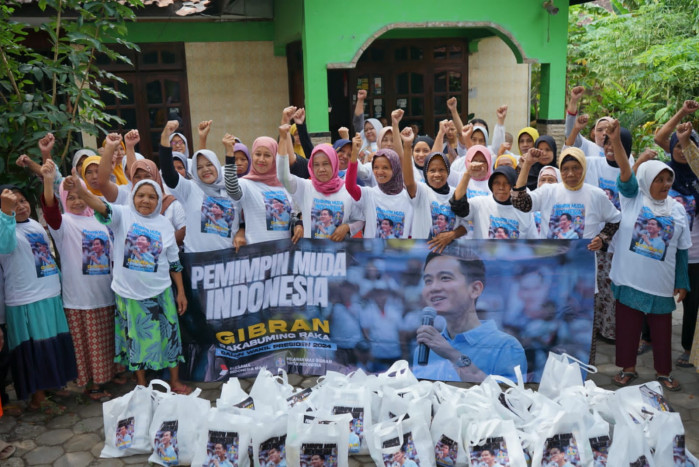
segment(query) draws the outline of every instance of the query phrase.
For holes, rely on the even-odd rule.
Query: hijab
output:
[[[475,156],[479,153],[483,154],[486,160],[487,168],[486,175],[481,178],[477,178],[473,177],[473,179],[479,181],[488,180],[491,174],[492,161],[492,157],[490,152],[488,148],[484,146],[480,145],[474,145],[469,148],[466,154],[466,163],[467,167],[469,166]]]
[[[177,159],[184,165],[186,173],[189,174],[190,172],[190,162],[188,158],[187,158],[185,154],[178,152],[172,152],[173,159]]]
[[[87,156],[87,157],[92,156],[96,156],[95,152],[89,149],[82,149],[77,151],[76,151],[73,157],[72,162],[72,166],[73,168],[77,168],[77,166],[81,158]]]
[[[377,141],[371,143],[366,139],[364,129],[360,133],[362,140],[362,146],[361,150],[367,150],[371,152],[376,152],[378,148],[379,136],[383,126],[378,119],[370,118],[365,121],[370,123],[373,127],[377,136]]]
[[[141,159],[134,163],[130,170],[130,177],[132,180],[138,169],[143,169],[149,174],[151,179],[155,181],[159,186],[162,192],[164,193],[164,189],[160,172],[158,170],[156,165],[153,161],[146,159]],[[163,195],[161,214],[163,214],[176,198],[172,195]]]
[[[423,135],[415,138],[412,145],[413,150],[417,144],[421,142],[423,142],[427,144],[430,149],[430,152],[434,144],[434,140],[429,136],[427,135]],[[413,163],[415,167],[421,171],[423,171],[423,166],[419,166],[415,161],[413,156]]]
[[[432,159],[438,156],[444,161],[446,167],[447,173],[447,177],[450,173],[450,163],[447,156],[442,153],[438,152],[431,152],[426,156],[424,166],[422,169],[425,182],[432,190],[439,194],[448,194],[450,190],[448,184],[445,179],[445,184],[440,188],[435,188],[430,185],[428,179],[427,175],[430,163]]]
[[[477,131],[481,131],[484,136],[485,141],[485,145],[487,145],[489,136],[488,131],[482,124],[474,124],[473,129],[473,134]]]
[[[372,169],[374,164],[374,163],[378,157],[383,157],[387,158],[391,166],[392,172],[392,177],[387,183],[377,183],[382,192],[388,195],[395,195],[401,192],[404,187],[404,183],[400,158],[396,152],[390,149],[381,149],[376,153],[372,162]]]
[[[498,168],[500,160],[504,158],[508,159],[512,162],[512,166],[515,170],[516,169],[518,164],[516,159],[513,155],[509,154],[503,154],[499,156],[498,156],[495,161],[494,168]]]
[[[153,180],[145,179],[140,181],[134,186],[129,199],[129,203],[132,210],[135,214],[141,217],[146,218],[154,218],[162,214],[161,213],[163,199],[162,192],[159,185]],[[134,200],[136,194],[140,188],[143,184],[148,184],[152,186],[155,190],[158,197],[158,202],[156,207],[152,213],[148,215],[144,215],[137,211]]]
[[[22,189],[15,185],[11,184],[3,184],[1,185],[0,186],[0,193],[1,193],[6,189],[7,189],[13,192],[17,192],[21,194],[25,199],[29,201],[29,198],[27,197],[27,193]],[[29,209],[30,215],[31,217],[31,209],[32,211],[31,201],[29,204]],[[24,222],[28,222],[29,218],[25,221],[21,221]]]
[[[631,155],[632,149],[632,137],[631,132],[627,129],[621,126],[620,131],[620,138],[622,146],[626,154],[627,158]],[[615,168],[620,168],[615,160],[608,160],[605,153],[605,159],[608,165]],[[604,144],[607,144],[609,140],[609,137],[605,135]]]
[[[668,195],[664,200],[657,200],[652,197],[650,193],[650,188],[656,176],[664,170],[669,170],[672,174],[674,183],[675,174],[674,170],[666,164],[660,161],[654,160],[650,160],[640,165],[637,171],[637,177],[639,189],[643,197],[644,205],[652,211],[654,216],[660,217],[671,216],[673,204],[678,202]]]
[[[587,168],[585,153],[580,149],[576,147],[568,147],[562,151],[559,157],[559,167],[562,167],[563,164],[571,160],[577,161],[582,167],[583,171],[581,178],[578,184],[574,186],[567,185],[564,179],[562,182],[566,189],[574,191],[580,190],[584,184]]]
[[[392,132],[392,127],[388,126],[387,126],[383,128],[382,129],[378,134],[377,143],[377,145],[379,148],[384,137],[388,132]],[[395,145],[395,140],[394,143]]]
[[[191,170],[192,179],[207,196],[220,197],[225,191],[225,185],[222,168],[217,156],[214,152],[206,149],[202,149],[194,153],[192,160],[192,172]],[[206,183],[199,179],[197,168],[197,159],[199,156],[203,156],[215,166],[217,173],[217,177],[215,181],[210,184]]]
[[[557,181],[557,182],[561,182],[560,170],[557,168],[553,166],[544,166],[539,173],[537,180],[537,187],[538,187],[541,177],[547,173],[554,175]]]
[[[349,144],[351,145],[351,141],[347,139],[337,139],[333,144],[333,149],[337,152],[346,145]],[[347,170],[348,169],[342,170],[340,169],[338,173],[340,177],[344,178],[346,174]]]
[[[494,180],[497,175],[504,175],[508,181],[511,187],[516,187],[517,173],[512,167],[506,166],[501,166],[503,167],[496,168],[490,176],[488,180],[488,186],[492,193],[492,187]],[[510,196],[506,201],[502,202],[496,199],[493,194],[493,200],[497,203],[503,205],[512,205]]]
[[[59,186],[59,196],[65,213],[73,214],[68,211],[67,206],[67,199],[69,192],[65,190],[64,185],[65,179],[63,179]],[[94,211],[90,207],[86,205],[85,209],[79,214],[74,214],[80,216],[91,217],[94,215]],[[83,188],[87,188],[86,184],[82,179],[78,179],[81,184]]]
[[[186,158],[190,158],[190,151],[188,145],[188,141],[186,137],[181,133],[175,132],[170,135],[169,140],[170,143],[175,136],[178,136],[183,140],[185,148],[184,154]]]
[[[531,190],[535,190],[537,187],[539,173],[544,166],[557,166],[557,146],[555,140],[550,135],[542,135],[536,139],[533,147],[538,149],[538,145],[542,142],[546,142],[550,146],[553,151],[553,158],[551,162],[544,164],[537,162],[532,165],[529,172],[527,182],[527,187]]]
[[[328,144],[319,144],[314,148],[309,160],[309,175],[314,188],[323,195],[330,195],[339,191],[345,183],[339,176],[339,162],[336,151]],[[332,168],[332,176],[328,181],[322,182],[316,178],[313,168],[313,163],[318,153],[322,153],[328,158]]]
[[[675,176],[672,188],[676,191],[685,196],[693,196],[699,200],[699,182],[696,175],[692,171],[688,163],[677,162],[672,155],[676,146],[679,142],[676,132],[672,133],[670,141],[670,161],[666,164],[671,167]],[[690,141],[697,146],[699,146],[699,135],[693,130],[690,135]]]
[[[294,138],[294,150],[295,154],[304,158],[304,159],[307,158],[303,149],[303,147],[300,143],[300,141],[297,145]],[[296,124],[295,123],[291,125],[290,130],[291,135],[293,136],[298,134],[298,129]]]
[[[519,131],[516,141],[517,141],[517,146],[519,154],[523,156],[521,149],[519,147],[519,138],[520,138],[522,134],[528,134],[532,139],[532,140],[536,142],[540,136],[538,131],[535,128],[531,127],[525,127]]]
[[[99,166],[100,165],[101,157],[99,156],[89,156],[84,162],[82,166],[82,171],[81,175],[83,180],[85,180],[85,175],[87,168],[91,165],[95,164]],[[97,189],[93,189],[93,188],[86,184],[87,189],[96,196],[102,196],[101,191]]]
[[[242,143],[235,143],[234,148],[234,153],[239,151],[243,153],[246,157],[248,162],[248,166],[245,172],[239,176],[243,176],[247,175],[250,171],[252,165],[250,156],[249,151],[246,145]],[[276,154],[275,157],[276,159]]]
[[[265,173],[259,173],[255,168],[252,162],[250,164],[250,172],[243,178],[253,181],[262,183],[271,186],[282,186],[282,183],[277,179],[276,164],[276,157],[278,150],[278,143],[272,138],[264,136],[258,138],[253,142],[252,151],[253,155],[258,147],[263,147],[268,149],[272,154],[272,163],[270,169]]]

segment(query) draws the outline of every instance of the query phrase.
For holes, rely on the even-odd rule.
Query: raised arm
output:
[[[505,141],[505,122],[507,115],[508,109],[508,105],[502,105],[496,109],[497,122],[493,130],[491,137],[491,148],[495,151],[497,151]]]
[[[695,112],[699,107],[699,102],[692,100],[686,100],[681,107],[658,131],[654,137],[654,141],[666,152],[670,152],[670,138],[672,133],[680,122],[687,116]]]
[[[38,144],[42,157],[42,163],[44,163],[48,160],[52,159],[52,150],[55,144],[55,136],[51,133],[47,133],[43,138],[39,140]]]
[[[449,120],[446,119],[439,122],[439,129],[437,134],[434,140],[434,143],[431,149],[432,152],[443,152],[444,142],[444,136],[447,130],[447,127]]]
[[[279,126],[279,143],[278,147],[279,153],[277,159],[277,176],[279,180],[290,194],[296,193],[297,189],[297,182],[296,178],[291,176],[288,160],[289,154],[289,146],[291,146],[291,151],[293,154],[293,141],[291,140],[290,127],[289,123]]]
[[[52,159],[47,159],[41,168],[41,172],[43,180],[43,192],[40,201],[42,205],[44,218],[51,229],[58,230],[62,222],[62,214],[55,197],[54,185],[56,174],[56,166]],[[67,210],[67,206],[63,208]]]
[[[463,127],[461,132],[457,134],[460,144],[467,149],[474,145],[471,138],[473,131],[473,125],[470,123]]]
[[[462,131],[464,126],[458,111],[458,103],[456,97],[451,97],[446,102],[447,106],[450,111],[452,120],[455,126],[458,136]]]
[[[111,133],[105,138],[105,143],[104,151],[101,157],[98,172],[98,177],[97,182],[98,188],[108,202],[114,202],[118,194],[118,186],[110,180],[113,171],[114,163],[114,156],[117,146],[121,144],[122,138],[118,133]]]
[[[313,144],[308,133],[305,123],[305,108],[300,108],[295,112],[293,116],[293,120],[296,125],[300,143],[306,156],[309,157],[313,150]]]
[[[579,115],[576,119],[572,129],[566,139],[565,144],[568,146],[575,146],[576,140],[581,131],[585,128],[589,121],[589,115],[583,114],[584,115]]]
[[[676,130],[683,154],[687,160],[688,163],[695,176],[699,177],[699,149],[691,142],[690,137],[692,130],[692,126],[691,122],[686,122],[678,126]]]
[[[364,128],[364,103],[367,96],[367,90],[359,90],[357,93],[357,101],[355,107],[353,119],[353,123],[354,129],[356,133],[361,133]]]
[[[228,196],[236,201],[240,200],[242,197],[242,191],[239,185],[237,173],[237,166],[235,162],[234,148],[235,146],[235,136],[228,133],[226,133],[222,141],[225,148],[225,185]]]
[[[85,189],[75,174],[75,169],[73,169],[73,174],[64,180],[64,189],[68,191],[73,192],[79,196],[86,204],[96,212],[103,216],[107,215],[109,210],[106,204],[102,200]]]
[[[614,153],[615,160],[620,170],[619,179],[620,177],[621,182],[627,182],[631,177],[631,169],[627,154],[621,142],[620,135],[620,126],[619,121],[615,119],[610,122],[606,129],[606,133],[612,145]]]
[[[358,155],[362,145],[361,135],[357,132],[352,141],[352,150],[350,160],[345,178],[345,185],[347,190],[355,201],[359,201],[361,198],[361,190],[356,181],[357,177]]]
[[[395,151],[402,160],[403,154],[403,149],[402,144],[399,143],[398,140],[400,132],[399,128],[399,124],[404,114],[404,110],[400,109],[397,109],[391,112],[391,118],[393,138],[395,143],[394,145]]]
[[[129,172],[125,174],[129,180],[131,180],[130,173],[132,168],[137,160],[135,151],[135,147],[140,141],[140,136],[138,130],[131,130],[124,135],[124,139],[126,156],[126,166]]]
[[[179,175],[174,166],[172,154],[172,149],[170,143],[170,137],[177,129],[179,125],[178,120],[171,120],[173,121],[168,121],[161,134],[159,153],[160,171],[161,169],[163,181],[170,188],[175,188],[178,184],[180,175]]]
[[[293,106],[290,106],[283,109],[282,114],[281,122],[281,126],[288,125],[290,126],[292,117],[297,112],[297,108]],[[285,152],[279,154],[287,154],[289,168],[296,163],[296,156],[293,150],[293,138],[291,141],[291,152],[287,148],[283,148]],[[281,146],[286,143],[280,137],[279,144],[280,150],[282,149]],[[310,158],[310,152],[309,155]]]
[[[401,162],[403,174],[404,184],[410,198],[414,198],[417,191],[417,186],[413,171],[412,148],[412,144],[415,137],[411,127],[407,125],[400,134],[403,146],[403,157],[401,158]]]
[[[515,187],[513,187],[511,197],[513,207],[524,212],[530,212],[532,209],[532,199],[530,194],[526,191],[528,176],[531,168],[534,163],[538,162],[543,155],[543,151],[532,147],[520,160],[521,168]]]
[[[15,233],[16,229],[15,211],[18,201],[17,195],[11,189],[3,189],[0,195],[0,210],[3,215],[0,215],[0,254],[8,254],[14,251],[17,245],[17,241]]]
[[[207,121],[201,121],[198,126],[199,149],[207,149],[207,139],[210,132],[212,126],[213,120],[209,120]]]

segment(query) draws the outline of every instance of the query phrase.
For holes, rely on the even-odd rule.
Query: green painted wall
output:
[[[127,40],[135,43],[158,42],[216,42],[239,41],[271,41],[275,39],[275,27],[273,21],[227,22],[217,22],[171,21],[169,22],[137,22],[128,24],[128,33]]]
[[[303,13],[304,9],[303,0],[275,0],[274,5],[274,24],[275,28],[274,33],[274,47],[275,55],[282,56],[286,54],[286,45],[291,42],[301,40],[302,36],[303,18]]]
[[[486,28],[503,39],[511,47],[518,61],[529,60],[551,65],[545,68],[547,90],[542,85],[542,96],[546,91],[546,98],[542,98],[540,113],[541,119],[563,119],[564,113],[568,2],[564,0],[554,0],[560,11],[552,17],[541,7],[542,0],[499,0],[495,2],[484,2],[480,0],[416,0],[408,2],[403,0],[355,0],[351,3],[322,0],[304,0],[303,27],[304,81],[306,92],[306,106],[309,130],[313,132],[327,131],[327,64],[344,64],[349,67],[355,55],[377,32],[387,32],[392,24],[400,23],[400,29],[412,29],[426,23],[434,34],[441,35],[440,23],[444,24],[444,33],[453,34],[458,30],[451,22],[479,22],[478,28]],[[413,37],[410,32],[393,31],[388,36]]]

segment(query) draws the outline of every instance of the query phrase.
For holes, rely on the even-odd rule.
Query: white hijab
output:
[[[668,195],[664,200],[657,200],[652,197],[650,193],[650,187],[654,180],[662,171],[667,170],[671,172],[674,180],[674,171],[667,165],[661,161],[651,160],[640,165],[637,172],[637,178],[640,191],[643,197],[644,205],[648,207],[653,212],[654,216],[662,217],[671,216],[672,211],[674,204],[678,202]]]

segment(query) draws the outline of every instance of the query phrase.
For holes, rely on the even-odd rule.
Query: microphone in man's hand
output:
[[[424,343],[420,343],[418,346],[418,365],[422,366],[427,365],[429,357],[430,348]],[[436,314],[436,310],[432,307],[424,307],[423,310],[423,315],[421,325],[434,326],[434,321]]]

